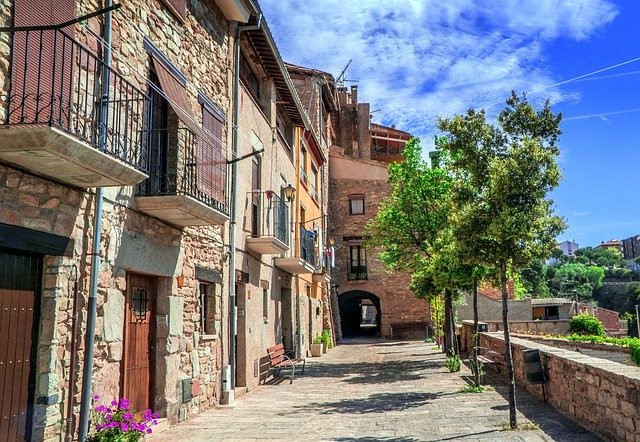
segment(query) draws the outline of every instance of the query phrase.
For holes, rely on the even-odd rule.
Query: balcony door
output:
[[[150,176],[148,180],[141,184],[144,195],[161,195],[167,193],[168,178],[168,143],[169,139],[168,122],[168,110],[169,106],[166,99],[160,91],[160,85],[157,77],[153,71],[150,75],[151,84],[149,89],[149,93],[151,101],[151,115],[150,134],[148,160]]]

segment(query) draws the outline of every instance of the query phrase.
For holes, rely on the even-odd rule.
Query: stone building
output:
[[[276,226],[256,213],[287,214],[283,188],[299,179],[294,148],[281,140],[310,128],[257,5],[251,0],[165,0],[150,2],[132,0],[112,13],[112,45],[104,44],[106,15],[102,13],[57,30],[16,30],[0,34],[0,84],[3,90],[0,105],[0,327],[1,400],[0,439],[55,440],[78,433],[81,396],[88,390],[82,381],[84,367],[91,367],[92,390],[106,402],[127,396],[137,410],[151,408],[170,423],[184,420],[230,397],[234,386],[254,386],[257,362],[268,346],[281,340],[283,319],[280,297],[291,289],[291,277],[249,247],[248,237],[263,234]],[[52,25],[99,11],[104,5],[96,1],[0,0],[0,27]],[[96,306],[93,359],[87,361],[86,333],[94,299]],[[228,192],[227,160],[237,159],[237,192]],[[233,335],[232,313],[238,313],[238,341]],[[231,202],[242,208],[231,226]],[[240,69],[236,69],[236,42],[242,47]],[[234,95],[235,76],[242,77],[242,89]],[[289,131],[275,131],[280,120]],[[239,233],[232,248],[230,232]],[[257,160],[258,180],[251,178]],[[258,80],[258,99],[251,94]],[[110,52],[112,64],[104,63]],[[252,154],[263,147],[262,156]],[[239,120],[234,118],[237,103]]]
[[[335,135],[336,143],[329,153],[330,173],[329,194],[330,234],[335,240],[335,265],[332,282],[336,287],[336,294],[338,299],[341,336],[375,335],[385,337],[425,337],[431,320],[429,306],[424,300],[418,300],[409,289],[410,278],[407,274],[387,271],[377,256],[378,251],[365,249],[363,233],[367,221],[376,215],[380,201],[389,195],[387,166],[390,162],[401,160],[402,148],[411,135],[396,129],[370,123],[369,103],[358,103],[356,86],[349,91],[345,88],[338,88],[338,109],[335,121]]]

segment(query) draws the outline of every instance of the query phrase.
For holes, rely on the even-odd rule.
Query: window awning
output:
[[[151,56],[162,91],[168,99],[170,105],[181,121],[202,141],[212,145],[220,144],[220,140],[215,140],[212,135],[207,133],[198,122],[199,119],[193,114],[190,102],[187,97],[187,92],[185,88],[166,67],[163,61],[159,59],[153,53]]]

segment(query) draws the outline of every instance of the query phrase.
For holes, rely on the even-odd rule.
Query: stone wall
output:
[[[332,284],[338,284],[338,297],[356,290],[373,294],[380,299],[381,315],[381,336],[390,337],[391,323],[430,322],[429,305],[423,300],[418,300],[409,289],[410,279],[409,275],[398,272],[388,272],[378,257],[379,250],[366,250],[366,261],[368,272],[368,280],[348,280],[349,248],[349,238],[362,237],[366,223],[377,213],[380,201],[389,195],[386,171],[386,164],[368,160],[357,160],[332,151],[331,155],[330,200],[331,234],[335,239],[335,256],[336,266],[334,270]],[[353,194],[364,194],[365,215],[349,215],[349,197]]]
[[[478,295],[478,312],[479,320],[485,322],[498,321],[502,321],[502,301]],[[532,320],[531,299],[525,299],[523,300],[508,300],[509,318],[513,321],[528,321]],[[457,316],[460,321],[473,319],[473,302],[471,294],[466,293],[463,301],[460,305],[456,306]]]
[[[545,385],[547,400],[553,407],[576,420],[585,427],[609,440],[637,441],[640,433],[640,368],[628,366],[527,340],[513,337],[512,348],[516,381],[517,386],[542,399],[542,390],[540,386],[527,384],[525,380],[522,353],[525,349],[539,348],[547,381]],[[504,353],[504,341],[501,334],[482,333],[480,345],[492,350]]]
[[[128,275],[137,273],[152,276],[157,284],[157,316],[167,320],[159,322],[155,331],[156,375],[154,409],[171,422],[183,420],[219,403],[222,359],[221,335],[202,336],[195,266],[206,268],[220,275],[224,274],[224,226],[179,229],[136,211],[132,187],[106,189],[101,232],[101,250],[98,283],[98,312],[92,390],[108,401],[122,395],[121,373],[124,348],[123,328]],[[77,431],[82,368],[84,364],[84,339],[87,299],[90,281],[91,247],[95,196],[93,192],[69,187],[0,165],[0,222],[68,237],[71,241],[65,256],[45,256],[44,262],[37,360],[34,436],[36,440],[60,439],[67,431]],[[180,20],[162,2],[130,1],[113,15],[113,68],[145,92],[150,68],[150,57],[144,47],[144,36],[188,78],[186,87],[194,116],[201,116],[198,92],[203,93],[223,114],[229,111],[231,53],[230,25],[213,2],[187,1],[187,15]],[[99,40],[93,33],[101,32],[101,19],[94,18],[76,28],[76,38],[93,50],[98,50]],[[9,50],[3,51],[0,60],[0,84],[6,90]],[[89,0],[77,2],[77,15],[100,9],[102,3]],[[227,316],[222,309],[221,278],[216,284],[217,322]],[[192,399],[182,397],[182,383],[185,379],[192,383]],[[3,1],[0,7],[3,24],[9,21],[10,7]],[[5,34],[0,39],[0,48],[8,43]],[[1,116],[5,113],[6,98],[3,94]],[[68,408],[69,394],[73,397],[72,410]]]

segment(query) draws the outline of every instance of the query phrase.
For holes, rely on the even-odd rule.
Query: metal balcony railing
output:
[[[351,265],[349,269],[348,276],[348,280],[368,280],[368,270],[366,265]]]
[[[404,144],[400,145],[388,145],[372,144],[372,155],[391,155],[395,156],[402,155],[404,150]]]
[[[289,245],[290,238],[289,231],[289,204],[278,196],[274,191],[268,190],[266,191],[255,191],[250,193],[253,205],[256,209],[255,213],[252,212],[252,236],[257,237],[261,237],[270,236],[278,239],[285,244]]]
[[[140,184],[138,190],[138,196],[186,195],[226,215],[229,213],[225,190],[227,163],[223,153],[197,138],[189,128],[167,128],[149,130],[149,178]]]
[[[107,108],[107,141],[104,152],[142,171],[147,169],[146,159],[149,97],[112,68],[106,66],[98,56],[72,38],[62,30],[44,30],[13,31],[12,35],[11,68],[11,81],[9,85],[7,111],[4,123],[8,125],[47,125],[57,127],[97,148],[100,134],[100,114],[103,108]],[[101,94],[101,84],[108,80],[110,94],[106,104]]]
[[[315,267],[316,260],[315,245],[316,233],[312,230],[307,230],[301,224],[300,229],[300,258],[304,259],[308,263]]]

